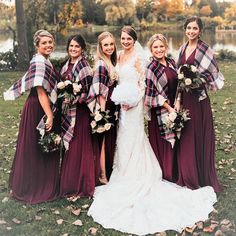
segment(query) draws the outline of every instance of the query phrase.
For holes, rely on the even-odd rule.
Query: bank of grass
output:
[[[9,198],[8,178],[11,165],[15,150],[15,146],[21,110],[26,96],[14,101],[3,102],[2,94],[12,83],[24,73],[17,72],[7,72],[5,73],[0,73],[0,171],[0,235],[23,236],[39,235],[42,236],[55,236],[66,235],[81,236],[90,235],[90,231],[92,227],[97,229],[96,235],[118,236],[127,235],[114,230],[106,230],[97,224],[93,222],[91,218],[87,216],[88,205],[93,201],[89,199],[80,199],[72,203],[64,199],[51,202],[31,206],[17,202]],[[236,130],[235,120],[236,116],[236,108],[235,104],[236,100],[236,69],[233,62],[221,62],[220,65],[222,71],[225,76],[226,80],[224,89],[215,94],[210,93],[214,115],[217,141],[216,162],[220,180],[224,187],[223,192],[218,195],[218,203],[214,206],[218,212],[211,216],[217,220],[229,219],[232,223],[236,222],[236,156],[235,158],[236,150],[235,144]],[[83,226],[78,226],[71,224],[78,219],[82,220]],[[77,216],[72,213],[72,209],[81,209],[81,214]],[[177,234],[172,231],[168,231],[166,235],[173,236]],[[229,232],[224,235],[235,235],[235,232]],[[63,219],[62,225],[56,222],[61,219]],[[205,233],[204,235],[210,235]]]

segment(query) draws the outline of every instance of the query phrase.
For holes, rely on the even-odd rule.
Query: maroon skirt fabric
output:
[[[151,110],[151,121],[148,122],[148,128],[149,140],[155,154],[162,170],[163,174],[163,178],[169,181],[174,182],[176,181],[177,175],[176,150],[175,146],[172,150],[171,144],[161,137],[158,125],[156,110],[157,109],[153,108]]]
[[[181,136],[178,154],[178,169],[179,175],[178,179],[177,184],[188,187],[194,189],[204,186],[211,186],[214,188],[215,192],[219,192],[221,189],[217,176],[215,166],[215,138],[212,114],[209,97],[201,101],[198,100],[198,94],[194,92],[189,93],[183,92],[183,107],[189,110],[191,119],[186,124],[186,125],[182,131]]]
[[[22,112],[17,143],[15,157],[13,161],[12,169],[10,175],[9,185],[12,190],[12,196],[16,199],[30,204],[34,204],[53,200],[58,197],[59,177],[59,171],[60,157],[59,152],[57,152],[46,154],[41,152],[38,143],[39,133],[36,128],[44,113],[38,99],[36,90],[33,90],[29,96],[25,104]]]
[[[72,140],[69,145],[69,148],[66,152],[63,158],[61,170],[60,193],[60,197],[70,196],[74,196],[89,197],[93,195],[95,188],[95,158],[96,158],[94,154],[92,137],[90,123],[90,114],[89,110],[86,105],[78,104],[76,112],[76,121],[74,131],[74,136]]]

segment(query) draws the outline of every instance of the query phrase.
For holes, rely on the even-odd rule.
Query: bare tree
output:
[[[18,66],[17,64],[18,69],[22,69],[24,70],[27,68],[29,60],[29,54],[27,36],[26,27],[26,23],[24,10],[23,5],[23,0],[15,0],[16,12],[17,39],[18,47]]]

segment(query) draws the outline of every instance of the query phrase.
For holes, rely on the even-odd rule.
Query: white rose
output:
[[[204,84],[206,82],[204,78],[201,77],[200,79]]]
[[[192,80],[188,78],[186,79],[185,80],[185,85],[189,86],[190,85],[192,84]]]
[[[194,73],[197,72],[197,68],[193,65],[191,65],[191,69],[193,73],[194,71]]]
[[[106,132],[105,127],[100,127],[97,129],[97,133],[103,133],[105,130]]]
[[[54,141],[55,144],[58,145],[59,145],[61,141],[61,137],[58,135],[57,135]]]
[[[65,86],[69,86],[67,85],[71,84],[73,83],[69,80],[67,80],[64,82]]]
[[[93,130],[94,127],[95,128],[97,124],[96,121],[92,121],[90,124]]]
[[[82,85],[81,84],[73,83],[73,91],[75,94],[80,92],[80,91],[82,87]]]
[[[109,130],[111,127],[111,123],[106,123],[104,127],[105,127],[105,130]]]
[[[179,75],[178,73],[178,79],[180,79],[180,80],[184,78],[184,76],[181,72]]]
[[[64,89],[65,87],[65,86],[64,82],[60,82],[57,84],[57,88],[60,89]]]
[[[171,114],[170,112],[168,116],[170,121],[174,122],[175,118],[176,120],[177,114],[176,112],[171,112]]]
[[[95,115],[94,120],[96,121],[100,121],[102,119],[102,115],[99,113]]]

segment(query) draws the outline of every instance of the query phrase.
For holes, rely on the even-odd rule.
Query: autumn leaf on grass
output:
[[[6,224],[6,221],[1,219],[0,220],[0,225],[5,224]]]
[[[90,205],[86,204],[82,206],[82,209],[87,209],[89,206]]]
[[[96,235],[98,229],[93,227],[92,227],[90,228],[89,228],[88,232],[93,235]]]
[[[65,221],[63,219],[59,219],[56,221],[58,225],[60,225]]]
[[[51,213],[58,215],[61,213],[57,210],[56,210]]]
[[[2,203],[4,203],[8,201],[10,199],[8,197],[4,197],[2,200]]]
[[[40,219],[41,221],[42,217],[37,215],[35,215],[35,220],[39,221]]]
[[[71,224],[78,226],[82,226],[83,225],[82,221],[78,219],[78,220],[75,221]]]
[[[76,209],[71,211],[74,215],[79,216],[81,212],[81,211],[80,207],[79,209]]]
[[[16,224],[20,224],[22,222],[16,218],[13,218],[12,221],[13,222]]]

